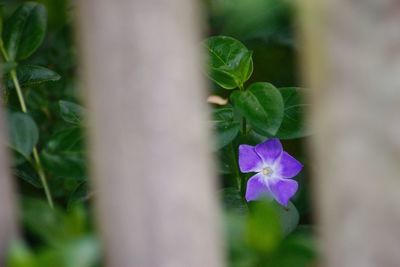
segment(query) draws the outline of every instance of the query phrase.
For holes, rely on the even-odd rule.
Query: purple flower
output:
[[[245,199],[249,201],[255,200],[265,196],[274,199],[283,206],[287,206],[289,200],[296,192],[298,188],[298,184],[295,180],[291,179],[299,173],[303,166],[302,164],[283,150],[281,142],[277,138],[273,139],[270,139],[253,147],[249,145],[239,145],[239,164],[241,172],[245,173],[252,172],[258,172],[248,180]]]

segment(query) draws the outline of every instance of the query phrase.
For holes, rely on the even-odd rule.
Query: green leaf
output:
[[[265,253],[270,253],[276,249],[280,243],[283,237],[281,222],[277,211],[272,202],[260,201],[253,203],[254,207],[251,212],[247,222],[247,241],[249,246],[260,252]]]
[[[11,147],[18,152],[27,158],[32,152],[38,141],[39,135],[39,131],[37,125],[29,115],[24,113],[17,112],[10,114],[9,123],[10,137]]]
[[[54,248],[48,248],[41,252],[38,257],[38,266],[43,267],[52,267],[56,266],[61,267],[88,267],[99,266],[101,254],[100,251],[100,243],[94,236],[88,235],[71,241]]]
[[[61,77],[60,75],[53,71],[44,67],[33,65],[21,65],[17,67],[17,76],[21,86],[25,87],[42,84],[42,83],[59,80]],[[7,82],[7,88],[14,88],[14,85],[10,77],[8,77]]]
[[[282,229],[284,236],[288,235],[295,230],[299,223],[299,213],[297,209],[292,202],[289,202],[288,206],[284,207],[278,204],[279,203],[274,203],[277,208],[278,213],[281,221]]]
[[[225,210],[229,211],[233,211],[238,214],[244,215],[248,213],[248,208],[246,203],[241,195],[241,193],[237,188],[229,187],[230,188],[225,188],[221,191],[222,197],[222,202]]]
[[[14,240],[11,244],[10,249],[7,256],[7,267],[36,267],[35,258],[34,254],[28,246],[22,241],[18,240]]]
[[[225,147],[217,151],[216,152],[218,159],[218,170],[219,174],[223,175],[226,174],[231,174],[234,167],[235,168],[237,167],[235,166],[231,166],[233,165],[232,158],[232,149],[234,149],[230,146],[225,146]]]
[[[48,204],[44,201],[32,198],[22,198],[22,220],[26,228],[35,236],[48,244],[55,246],[58,246],[63,243],[81,236],[86,230],[86,226],[84,223],[86,215],[81,213],[77,208],[72,210],[67,214],[63,213],[59,208],[50,208]]]
[[[235,120],[234,113],[232,107],[228,107],[226,108],[222,108],[214,110],[213,115],[213,121],[215,129],[217,136],[217,142],[216,146],[218,150],[219,149],[227,145],[233,141],[239,132],[240,128],[240,122]]]
[[[33,186],[37,188],[41,188],[43,187],[41,182],[40,179],[36,173],[36,171],[32,169],[32,167],[28,165],[30,163],[28,163],[21,166],[20,166],[14,170],[14,175],[19,178],[23,180]]]
[[[73,177],[77,179],[83,179],[85,176],[86,164],[85,157],[83,153],[75,152],[61,152],[53,153],[46,150],[41,151],[41,157],[43,161],[43,165],[45,166],[46,170],[50,172],[55,175],[62,177]]]
[[[282,97],[279,91],[272,84],[266,83],[254,83],[246,91],[236,91],[232,93],[231,98],[234,108],[236,108],[240,114],[245,117],[254,130],[262,135],[271,136],[275,135],[281,124],[283,117],[283,111],[284,109]]]
[[[87,181],[83,181],[75,187],[75,188],[69,196],[68,199],[68,205],[67,203],[68,209],[71,207],[72,207],[78,204],[86,201],[89,200],[89,199],[92,194],[93,193],[89,192]]]
[[[224,226],[223,224],[224,235],[226,239],[227,250],[228,250],[227,256],[229,256],[229,267],[247,267],[254,266],[254,254],[248,245],[246,241],[246,216],[241,215],[234,212],[229,212],[224,212]]]
[[[85,176],[86,165],[85,156],[83,149],[83,140],[82,129],[78,127],[73,127],[75,128],[66,129],[57,133],[53,136],[51,138],[47,144],[46,148],[41,152],[43,163],[46,169],[56,175],[62,177],[70,177],[81,178]]]
[[[41,200],[30,198],[23,198],[22,201],[22,220],[25,226],[33,234],[41,239],[45,242],[49,244],[56,245],[60,242],[67,240],[71,238],[67,229],[67,225],[65,223],[65,217],[63,213],[57,208],[53,209],[49,207],[47,203]]]
[[[47,144],[46,149],[51,152],[83,152],[83,138],[82,129],[78,127],[72,127],[58,132],[51,137]]]
[[[223,88],[228,89],[233,89],[238,87],[238,85],[237,78],[230,72],[226,70],[221,68],[221,69],[209,67],[209,71],[208,75],[210,79],[211,79]]]
[[[72,124],[76,124],[79,125],[82,121],[84,113],[84,108],[74,103],[62,100],[58,102],[60,103],[59,104],[61,116],[63,119],[65,121]]]
[[[284,115],[282,123],[276,135],[279,139],[291,139],[300,138],[309,135],[309,134],[304,123],[304,115],[306,111],[307,105],[304,101],[304,94],[305,89],[298,88],[294,87],[288,87],[286,88],[278,88],[281,94],[284,102]]]
[[[5,23],[4,28],[3,38],[6,51],[10,60],[22,60],[27,58],[34,53],[41,44],[44,38],[47,24],[47,15],[45,7],[40,4],[32,2],[25,2],[17,9]]]
[[[210,78],[223,88],[228,89],[232,89],[243,86],[244,82],[248,80],[252,73],[253,69],[252,52],[247,49],[241,42],[233,38],[225,36],[217,36],[207,39],[204,44],[208,51],[210,56],[209,62],[208,73]]]
[[[307,226],[299,226],[294,232],[284,239],[280,247],[278,252],[274,254],[273,260],[268,262],[268,266],[291,267],[295,266],[298,267],[304,267],[317,266],[318,251],[317,246],[314,235],[315,233],[315,229],[311,229]]]

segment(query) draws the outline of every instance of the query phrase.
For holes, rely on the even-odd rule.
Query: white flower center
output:
[[[262,171],[263,175],[267,176],[271,176],[273,174],[273,170],[269,167],[264,167]]]

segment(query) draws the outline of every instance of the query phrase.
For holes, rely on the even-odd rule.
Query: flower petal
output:
[[[282,178],[291,178],[295,176],[302,170],[303,166],[300,162],[286,152],[283,152],[281,156],[277,161],[276,163],[277,175],[281,177]]]
[[[247,173],[248,172],[258,172],[262,170],[262,161],[261,159],[256,152],[254,147],[249,145],[240,145],[239,148],[239,165],[241,172]]]
[[[278,203],[284,206],[287,206],[290,199],[297,191],[298,187],[298,185],[297,181],[290,179],[268,179],[267,181],[268,187],[271,193],[275,199]]]
[[[272,196],[269,190],[265,181],[263,180],[264,176],[260,173],[258,173],[250,178],[247,183],[246,192],[246,193],[245,197],[247,201],[250,201],[258,199],[265,196],[265,197],[272,198]]]
[[[276,138],[272,138],[274,139],[269,139],[263,143],[259,144],[255,147],[255,150],[260,157],[263,161],[266,164],[270,165],[279,157],[283,150],[281,142]]]

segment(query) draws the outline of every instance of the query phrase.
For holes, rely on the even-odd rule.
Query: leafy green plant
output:
[[[10,124],[12,142],[11,147],[25,157],[27,161],[32,163],[40,179],[46,195],[47,200],[50,206],[53,207],[53,199],[48,184],[46,175],[44,171],[37,147],[36,147],[39,136],[38,128],[34,121],[29,115],[24,95],[23,94],[22,86],[34,83],[38,84],[60,78],[57,74],[52,71],[40,66],[20,65],[20,62],[33,54],[39,47],[43,41],[46,29],[47,14],[44,6],[33,2],[27,2],[22,5],[4,22],[0,42],[0,49],[3,59],[6,63],[13,66],[8,71],[4,77],[8,86],[16,91],[18,98],[21,110],[24,114],[15,113],[11,115]]]
[[[88,198],[85,149],[83,120],[85,109],[77,104],[69,90],[71,79],[71,66],[69,61],[50,58],[48,48],[40,52],[41,45],[46,44],[47,11],[44,5],[34,2],[23,2],[6,20],[1,19],[0,36],[0,50],[2,58],[3,101],[8,111],[9,146],[14,152],[14,175],[19,178],[22,195],[21,219],[24,229],[25,239],[14,242],[9,251],[7,267],[91,267],[99,265],[100,251],[99,242],[93,233],[88,208],[85,204]],[[61,35],[52,35],[52,42],[59,44],[52,50],[53,54],[60,55],[69,49],[59,45],[66,43],[70,45],[67,35],[63,31]],[[44,196],[48,203],[41,200]],[[45,193],[42,198],[41,189]],[[63,75],[58,74],[59,70]]]
[[[242,123],[242,133],[244,136],[253,131],[262,136],[267,137],[277,137],[285,139],[291,139],[303,137],[307,135],[302,124],[302,115],[306,106],[302,99],[303,89],[294,87],[288,88],[277,88],[271,84],[266,82],[259,82],[253,83],[246,88],[245,84],[249,79],[253,71],[253,67],[252,52],[247,49],[243,44],[233,38],[224,36],[216,36],[208,39],[203,43],[209,53],[210,58],[208,69],[208,76],[221,88],[234,91],[230,94],[232,105],[232,110],[237,113],[243,118],[242,122],[237,120],[238,116],[231,116],[230,121],[222,120],[216,120],[216,126],[221,134],[229,128],[235,128],[238,123]],[[215,109],[214,117],[227,111],[227,107],[220,109]]]
[[[61,77],[56,71],[43,66],[32,64],[30,61],[40,47],[44,40],[47,26],[47,15],[46,8],[41,4],[33,2],[25,2],[4,21],[0,42],[0,48],[3,59],[3,78],[5,86],[4,99],[9,109],[10,146],[16,153],[15,168],[16,175],[31,184],[43,189],[50,207],[54,207],[54,197],[63,197],[67,194],[72,198],[75,192],[86,180],[86,172],[82,121],[85,110],[73,101],[60,99],[54,107],[49,102],[47,93],[53,91]],[[50,121],[52,129],[43,130],[44,120]],[[57,121],[61,127],[54,123],[53,113],[59,114]],[[60,187],[60,183],[67,183],[70,188]],[[40,120],[40,127],[36,120]]]
[[[248,151],[240,156],[239,144],[258,144],[267,139],[280,145],[278,139],[289,140],[305,137],[308,133],[303,121],[303,115],[307,106],[304,96],[307,92],[306,89],[295,87],[278,88],[267,82],[251,82],[251,76],[254,71],[252,53],[239,41],[231,37],[223,36],[214,36],[204,41],[203,45],[208,53],[209,59],[207,75],[214,84],[216,91],[221,97],[228,96],[230,100],[226,105],[214,105],[212,120],[217,141],[215,147],[218,152],[223,180],[225,188],[221,191],[224,205],[224,209],[227,213],[230,256],[232,266],[280,266],[285,263],[278,257],[286,245],[285,241],[288,236],[295,236],[299,228],[300,214],[293,202],[289,202],[286,207],[282,207],[276,202],[257,201],[248,203],[245,199],[246,185],[250,175],[241,174],[240,167],[240,157],[253,154],[251,146],[245,146]],[[256,166],[261,158],[255,159],[242,159],[246,166]],[[268,167],[259,172],[267,176],[274,170]],[[291,185],[296,186],[293,190],[297,190],[297,183],[292,181]],[[308,263],[313,257],[304,256]],[[314,249],[306,248],[307,253],[311,253]],[[252,190],[262,190],[256,187]],[[285,194],[289,192],[287,187]]]

